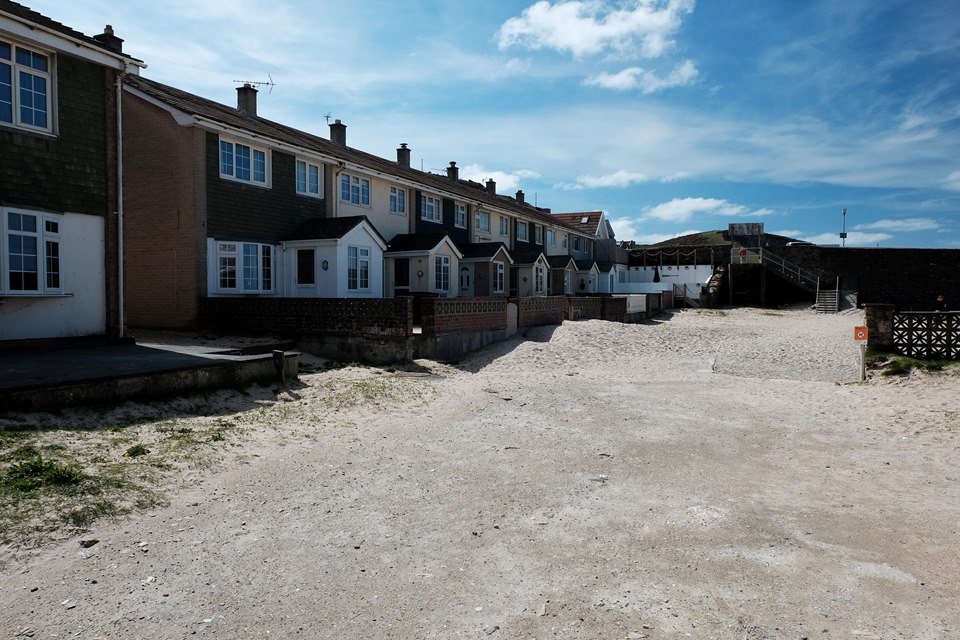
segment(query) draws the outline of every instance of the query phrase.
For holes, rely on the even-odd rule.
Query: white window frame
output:
[[[451,261],[449,256],[445,255],[437,255],[435,258],[435,291],[442,293],[447,293],[450,289],[450,277]]]
[[[371,207],[371,187],[370,180],[356,175],[341,172],[340,177],[339,192],[338,196],[341,202],[358,206],[367,207]]]
[[[568,234],[564,233],[565,234],[561,234],[561,248],[563,249],[567,249],[568,247]]]
[[[542,245],[543,243],[543,237],[542,233],[543,229],[541,225],[533,224],[535,244]]]
[[[509,219],[505,216],[499,216],[499,226],[500,236],[505,237],[509,237]]]
[[[404,188],[395,186],[390,186],[389,205],[390,214],[405,216],[406,214],[406,191]]]
[[[544,293],[546,289],[545,286],[545,271],[544,267],[540,265],[536,265],[534,268],[535,276],[535,293]]]
[[[369,246],[353,245],[348,245],[347,250],[348,263],[347,268],[347,291],[370,291],[371,264],[371,250]]]
[[[215,285],[217,293],[242,294],[275,294],[277,289],[277,260],[278,250],[274,245],[248,242],[216,240],[214,260],[215,270]],[[246,286],[250,283],[247,274],[251,269],[255,275],[255,286]],[[232,273],[233,286],[224,283],[224,273]],[[253,263],[247,262],[251,254],[252,249]]]
[[[295,168],[295,178],[296,192],[301,195],[317,198],[323,198],[324,194],[323,165],[303,158],[297,158]],[[311,178],[315,175],[316,179],[315,183],[311,182]]]
[[[221,136],[218,143],[218,161],[220,177],[224,179],[260,187],[269,188],[271,183],[271,154],[268,148],[252,144],[243,140]],[[238,160],[240,147],[244,149],[250,154],[246,157],[249,164],[245,167],[245,171],[241,171],[242,165]],[[257,178],[257,165],[258,153],[263,163],[263,180]],[[229,163],[225,161],[229,156]]]
[[[459,228],[467,228],[467,205],[457,203],[455,206],[455,226]]]
[[[2,207],[0,211],[2,218],[0,222],[0,295],[15,296],[64,295],[63,245],[62,238],[63,216],[13,207]],[[36,288],[23,288],[22,284],[15,289],[11,284],[11,272],[15,265],[17,273],[36,273]],[[12,254],[12,237],[32,239],[34,252],[30,254]],[[12,215],[20,217],[18,226],[22,226],[22,218],[29,218],[33,219],[33,230],[12,229]],[[24,267],[22,260],[24,256],[32,259],[33,270]],[[55,261],[55,269],[51,269],[51,261]],[[51,281],[51,276],[55,276],[55,281]]]
[[[54,71],[55,57],[53,53],[33,46],[25,46],[14,40],[8,38],[4,35],[0,39],[0,44],[9,46],[9,59],[0,57],[0,67],[7,69],[10,75],[10,120],[0,120],[0,124],[37,132],[54,133],[55,114],[54,110],[55,104],[53,97],[55,93],[55,75]],[[45,85],[44,103],[41,110],[47,120],[44,125],[40,126],[23,120],[21,110],[22,105],[23,74],[42,80]],[[18,62],[17,57],[18,50],[43,59],[47,69],[38,69],[31,64]]]
[[[475,214],[475,227],[478,232],[490,233],[490,212],[481,210],[477,210]]]
[[[577,252],[581,252],[581,238],[578,236],[574,236],[573,239],[573,251]]]
[[[553,229],[548,229],[546,232],[546,240],[548,246],[555,246],[556,235]]]
[[[503,293],[505,284],[505,263],[501,261],[494,261],[494,282],[493,293]]]
[[[432,222],[441,223],[443,210],[442,199],[438,197],[421,194],[421,219]]]
[[[517,221],[517,241],[526,242],[528,237],[527,230],[527,223],[523,221]]]

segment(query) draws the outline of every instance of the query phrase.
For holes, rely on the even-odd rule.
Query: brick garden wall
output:
[[[420,301],[422,312],[422,323],[423,333],[433,335],[479,331],[504,330],[507,325],[507,298],[425,298]]]
[[[550,297],[535,297],[513,298],[510,301],[518,305],[518,327],[522,328],[546,325],[557,325],[562,324],[567,308],[567,298],[551,295]]]
[[[595,297],[571,297],[565,298],[567,305],[566,319],[576,319],[580,320],[599,319],[603,319],[603,314],[604,298],[597,296]]]
[[[292,337],[304,335],[358,336],[383,336],[406,337],[413,334],[412,302],[409,298],[375,299],[303,298],[204,298],[199,301],[201,325],[206,328],[222,331],[257,332]]]

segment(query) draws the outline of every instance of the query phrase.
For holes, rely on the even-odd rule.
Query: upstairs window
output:
[[[3,240],[0,250],[3,277],[0,283],[0,291],[11,295],[24,294],[62,294],[60,241],[62,217],[19,210],[3,209],[3,223],[1,228]]]
[[[578,252],[582,251],[582,247],[581,238],[575,236],[573,239],[573,250],[577,252]]]
[[[220,139],[220,176],[224,178],[264,186],[268,186],[268,169],[267,164],[268,152],[265,148],[254,147],[243,143]]]
[[[509,236],[509,221],[507,217],[503,216],[499,216],[499,235],[505,237]]]
[[[323,189],[320,177],[322,173],[320,165],[303,160],[296,160],[296,193],[319,198],[323,196]]]
[[[442,204],[439,198],[428,196],[422,196],[422,209],[421,216],[423,220],[435,222],[441,222],[442,218]]]
[[[467,226],[467,209],[466,205],[460,204],[455,204],[455,227],[466,228]]]
[[[4,40],[0,40],[0,122],[32,130],[52,132],[51,56]]]
[[[561,246],[564,250],[568,248],[568,235],[566,234],[562,234],[561,237]]]
[[[390,200],[389,205],[390,209],[390,213],[400,215],[406,215],[406,190],[399,187],[390,187]]]
[[[485,211],[478,211],[475,215],[475,226],[477,231],[482,232],[490,232],[490,213]]]
[[[370,207],[370,180],[347,174],[341,174],[340,187],[340,199],[344,202],[366,207]]]
[[[546,230],[546,238],[548,246],[555,246],[555,232],[551,229]]]
[[[535,243],[541,245],[543,244],[542,231],[542,227],[539,225],[533,225],[535,238]]]
[[[520,241],[526,242],[528,237],[527,234],[527,222],[518,221],[517,226],[517,240]]]

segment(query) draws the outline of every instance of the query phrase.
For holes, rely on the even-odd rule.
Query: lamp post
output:
[[[842,216],[842,230],[840,236],[842,247],[845,247],[845,242],[847,235],[845,228],[845,222],[846,212],[847,212],[846,208],[841,208]]]

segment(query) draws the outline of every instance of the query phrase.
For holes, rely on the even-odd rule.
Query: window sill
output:
[[[13,300],[20,299],[44,299],[48,298],[52,299],[59,298],[65,298],[74,297],[74,294],[70,293],[6,293],[0,292],[0,305],[7,299]]]
[[[33,135],[42,138],[54,140],[58,139],[59,136],[51,130],[47,130],[35,128],[31,128],[7,122],[0,122],[0,126],[4,129],[19,133]]]
[[[344,200],[341,199],[339,202],[342,205],[347,205],[367,209],[372,209],[372,205],[368,204],[353,203],[352,201]]]
[[[310,198],[316,200],[323,200],[324,198],[323,194],[316,194],[297,191],[296,195],[305,197]]]
[[[232,183],[270,190],[272,187],[270,183],[264,183],[248,180],[239,179],[229,175],[220,173],[220,177],[221,179]]]

